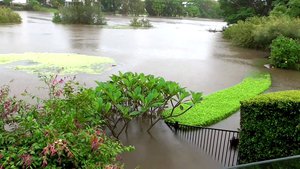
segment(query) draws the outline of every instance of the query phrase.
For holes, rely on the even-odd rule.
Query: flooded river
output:
[[[114,58],[117,66],[99,75],[93,75],[81,74],[77,75],[78,79],[84,82],[89,86],[95,85],[94,81],[106,80],[111,74],[120,71],[131,71],[157,75],[177,82],[191,90],[203,92],[207,94],[229,87],[238,83],[246,76],[255,72],[271,72],[273,87],[268,91],[274,91],[290,89],[300,89],[300,72],[274,69],[268,69],[263,66],[266,62],[267,53],[263,52],[235,47],[222,38],[222,33],[208,33],[207,29],[215,29],[219,30],[227,24],[223,22],[210,20],[193,20],[149,18],[155,28],[147,29],[122,29],[102,28],[98,26],[66,25],[52,24],[50,13],[20,12],[24,23],[17,25],[0,25],[0,53],[48,52],[61,53],[77,53]],[[136,146],[136,151],[124,155],[123,160],[126,164],[126,168],[133,168],[139,166],[146,169],[155,169],[170,168],[174,169],[195,168],[220,168],[221,164],[212,160],[199,150],[176,138],[163,122],[152,129],[152,135],[147,134],[143,129],[137,126],[131,126],[129,136],[121,138],[124,143]],[[40,85],[37,76],[0,66],[1,75],[0,83],[4,84],[13,79],[12,90],[16,95],[25,89],[37,93],[36,87]],[[239,126],[239,113],[216,125],[219,128],[231,129],[236,130]],[[108,17],[108,25],[128,25],[131,18],[121,17]]]

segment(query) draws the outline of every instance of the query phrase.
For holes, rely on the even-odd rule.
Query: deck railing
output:
[[[219,162],[225,167],[229,167],[237,165],[238,157],[238,152],[237,147],[239,139],[239,132],[237,131],[228,130],[211,128],[180,125],[177,123],[173,124],[167,123],[171,130],[179,137],[184,139],[195,146],[201,148],[204,152],[208,154],[214,159]]]

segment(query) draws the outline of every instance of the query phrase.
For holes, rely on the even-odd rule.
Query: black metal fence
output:
[[[239,139],[239,132],[235,131],[220,129],[200,127],[188,126],[176,124],[172,124],[166,123],[176,135],[186,140],[192,144],[200,148],[214,159],[220,162],[225,167],[229,167],[237,165],[238,157],[238,152],[237,147]]]

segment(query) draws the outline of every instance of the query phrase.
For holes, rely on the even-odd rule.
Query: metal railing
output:
[[[166,123],[175,134],[180,137],[185,139],[190,143],[202,149],[206,153],[210,155],[213,159],[221,163],[225,167],[229,167],[237,165],[238,157],[238,152],[237,148],[239,140],[239,132],[237,131],[228,130],[211,128],[180,125],[177,123],[174,124]]]

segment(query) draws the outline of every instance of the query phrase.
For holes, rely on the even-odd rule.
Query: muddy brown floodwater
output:
[[[47,13],[27,12],[20,12],[24,23],[17,25],[0,25],[0,53],[48,52],[63,53],[75,53],[109,57],[116,60],[117,66],[99,75],[78,74],[76,78],[90,86],[95,85],[94,81],[106,80],[110,75],[119,71],[134,71],[157,75],[177,82],[191,90],[203,92],[207,94],[229,87],[240,82],[244,77],[255,72],[269,72],[272,76],[272,88],[268,91],[274,91],[290,89],[300,89],[300,72],[274,69],[267,69],[263,66],[266,61],[267,53],[235,47],[222,38],[221,33],[209,33],[207,29],[215,29],[220,30],[226,23],[213,20],[195,20],[173,19],[150,18],[154,28],[150,29],[117,29],[101,28],[97,26],[69,25],[58,25],[51,22],[51,14]],[[221,164],[213,160],[200,150],[195,148],[174,136],[167,126],[162,122],[153,128],[151,136],[144,131],[143,125],[134,124],[130,125],[128,136],[122,136],[122,143],[136,146],[136,151],[122,155],[127,168],[140,167],[146,169],[164,169],[168,168],[177,169],[206,169],[222,168]],[[18,94],[25,89],[37,94],[42,95],[37,89],[41,84],[36,76],[8,68],[2,65],[0,69],[1,74],[0,84],[5,84],[14,79],[11,85],[13,94]],[[239,112],[227,119],[213,126],[215,127],[236,130],[239,126]],[[108,17],[108,25],[128,25],[130,18],[125,17]]]

